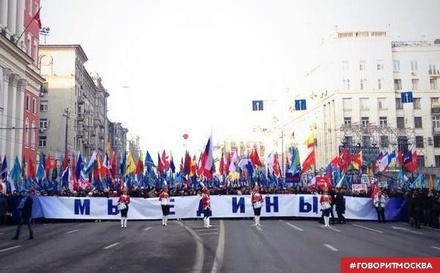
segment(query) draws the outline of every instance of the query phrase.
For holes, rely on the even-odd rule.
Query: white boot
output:
[[[258,226],[258,216],[254,216],[254,220],[255,224],[253,225]]]
[[[167,224],[168,216],[164,216],[164,225],[167,226]]]
[[[257,216],[257,226],[261,226],[260,221],[260,216]]]
[[[324,216],[325,227],[329,227],[329,216]]]
[[[127,227],[127,219],[128,218],[124,217],[124,227]]]
[[[204,227],[207,227],[207,217],[204,217],[203,219],[204,223]]]
[[[162,226],[165,226],[165,216],[163,216],[162,219]]]
[[[125,219],[121,218],[121,227],[124,227],[124,220]]]
[[[212,227],[210,224],[210,217],[207,217],[207,226],[208,228]]]

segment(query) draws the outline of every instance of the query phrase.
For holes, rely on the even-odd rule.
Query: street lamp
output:
[[[68,153],[68,123],[69,113],[69,109],[67,108],[65,108],[62,116],[65,117],[65,157],[67,157]]]

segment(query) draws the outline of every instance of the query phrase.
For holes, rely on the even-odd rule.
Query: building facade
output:
[[[348,149],[353,153],[363,150],[363,160],[374,161],[378,153],[396,150],[406,150],[416,151],[419,158],[419,167],[440,167],[440,118],[439,103],[440,91],[438,87],[440,60],[440,40],[432,41],[410,42],[392,41],[385,31],[349,31],[337,33],[337,37],[328,43],[324,51],[322,62],[310,77],[310,97],[308,101],[310,106],[306,112],[296,114],[294,123],[302,128],[313,127],[315,131],[316,145],[316,164],[318,169],[322,169],[343,149]],[[402,93],[411,93],[414,99],[409,104],[402,100]]]
[[[41,25],[39,18],[40,0],[24,0],[12,1],[2,0],[0,4],[0,129],[0,154],[6,157],[10,166],[17,157],[26,171],[26,165],[29,161],[36,162],[38,153],[37,140],[39,132],[38,124],[39,116],[39,104],[40,92],[44,79],[40,76],[38,66],[38,56],[39,32]]]

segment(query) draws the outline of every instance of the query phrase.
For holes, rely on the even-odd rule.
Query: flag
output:
[[[295,147],[291,149],[291,154],[290,165],[288,166],[287,173],[290,173],[295,174],[300,173],[301,169],[301,165],[300,160],[298,148]]]
[[[192,161],[190,155],[188,151],[186,151],[185,154],[183,166],[183,175],[185,175],[190,174],[191,170]]]
[[[414,172],[418,167],[418,156],[416,151],[413,152],[409,151],[409,156],[406,152],[404,155],[404,157],[403,161],[405,169],[410,172]]]
[[[352,161],[352,165],[355,169],[360,170],[361,170],[363,162],[362,154],[362,150],[360,151],[354,156],[353,155]]]
[[[144,163],[145,166],[151,166],[156,167],[152,158],[148,151],[147,151]]]
[[[345,173],[344,173],[337,183],[336,186],[336,187],[341,188],[343,187],[345,179]]]
[[[168,170],[170,167],[170,163],[168,157],[168,155],[167,155],[165,150],[163,150],[161,158],[162,168],[163,166],[163,172],[169,171]]]
[[[21,180],[21,173],[22,171],[21,166],[19,161],[18,156],[16,156],[13,167],[10,174],[11,179],[15,182],[20,182]]]
[[[40,14],[41,6],[38,11],[36,13],[32,19],[33,20],[35,20],[40,30],[42,28],[42,24],[40,16]]]
[[[6,179],[7,175],[7,163],[6,154],[3,158],[3,159],[0,170],[0,176],[2,179]]]
[[[273,160],[272,167],[274,176],[277,177],[277,178],[281,176],[280,163],[279,165],[278,155],[276,152],[273,156]]]
[[[308,148],[314,147],[315,143],[315,138],[313,132],[311,132],[307,139],[306,139],[304,143],[307,147]]]
[[[162,162],[160,154],[158,152],[158,158],[157,171],[159,176],[160,176],[164,173],[164,169],[163,162]]]
[[[176,167],[175,166],[172,154],[171,153],[170,151],[170,168],[172,173],[174,174],[175,172]]]
[[[36,172],[35,168],[34,163],[30,157],[29,156],[28,163],[28,177],[33,179],[34,178],[36,177]]]
[[[256,148],[253,148],[250,155],[250,160],[254,166],[263,167],[263,165],[258,154],[258,152]]]
[[[81,179],[82,175],[82,172],[84,168],[84,163],[82,157],[80,153],[78,153],[78,155],[76,165],[75,177],[77,180]]]
[[[228,164],[226,156],[225,156],[222,151],[221,159],[220,157],[219,169],[219,173],[222,175],[227,174],[227,172],[229,168],[227,164]]]
[[[50,179],[49,174],[52,167],[51,158],[50,154],[48,154],[45,160],[44,167],[46,174],[46,178],[49,180]]]
[[[129,174],[133,173],[136,169],[136,164],[133,157],[131,152],[129,152],[128,155],[127,160],[126,173]]]
[[[351,160],[350,152],[346,149],[342,150],[339,155],[339,160],[338,164],[342,172],[345,172],[348,168],[350,164],[350,158]]]
[[[126,168],[126,159],[127,161],[126,151],[123,151],[123,152],[120,159],[120,174],[123,176],[125,176]]]
[[[429,177],[428,184],[428,188],[430,191],[434,189],[434,178],[433,180],[434,175],[432,174],[430,174]]]
[[[118,163],[117,156],[117,152],[115,151],[114,150],[112,155],[111,162],[111,174],[113,178],[115,178],[117,174],[117,161]]]
[[[141,158],[139,158],[137,163],[136,166],[135,174],[143,174],[144,168],[143,162],[142,162]]]
[[[107,177],[111,169],[111,165],[110,162],[107,151],[104,156],[104,157],[101,168],[101,175],[100,173],[101,178],[103,178]]]
[[[201,157],[202,168],[204,176],[208,178],[212,178],[212,171],[213,159],[212,140],[212,134],[209,138],[205,147],[205,149]]]
[[[315,164],[315,151],[313,148],[306,158],[302,164],[302,168],[301,171],[302,173],[306,171],[310,168]]]
[[[87,166],[85,172],[87,174],[89,174],[93,169],[97,163],[97,153],[95,150],[92,154],[91,158],[90,158]]]
[[[39,157],[39,161],[37,166],[36,177],[38,180],[42,180],[44,178],[45,174],[44,168],[45,162],[45,156],[43,152],[40,152]]]

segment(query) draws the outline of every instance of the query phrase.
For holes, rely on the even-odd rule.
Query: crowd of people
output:
[[[210,220],[212,209],[210,201],[210,195],[250,195],[254,214],[255,226],[260,226],[260,217],[262,204],[264,200],[263,196],[270,194],[319,194],[322,213],[320,220],[324,227],[328,227],[332,224],[346,224],[345,213],[345,196],[371,197],[376,210],[379,223],[386,223],[385,214],[387,198],[395,196],[405,198],[407,210],[407,219],[402,219],[414,227],[429,226],[433,228],[440,228],[439,222],[440,208],[440,192],[434,189],[415,189],[403,190],[398,188],[392,189],[380,189],[375,196],[371,187],[368,191],[352,191],[346,188],[314,188],[297,186],[293,187],[262,187],[257,184],[253,187],[248,186],[224,187],[210,187],[202,186],[195,188],[186,186],[169,188],[165,183],[162,188],[141,188],[137,187],[131,188],[124,187],[119,190],[85,190],[73,191],[66,189],[59,192],[36,192],[32,190],[32,194],[47,196],[76,197],[117,197],[121,218],[121,227],[127,227],[127,222],[130,198],[158,198],[158,204],[163,212],[162,225],[167,226],[170,196],[200,196],[203,209],[204,227],[211,227]],[[29,196],[29,192],[16,192],[4,194],[0,192],[0,225],[18,224],[15,238],[19,236],[22,225],[27,225],[29,229],[29,239],[33,238],[32,229],[30,225],[31,220],[28,216],[18,213],[21,200],[25,197]]]

